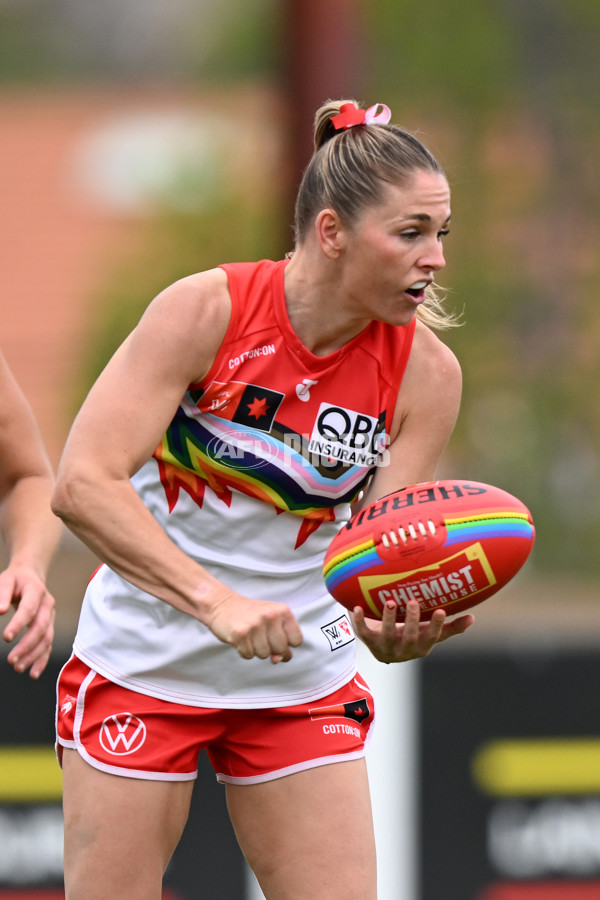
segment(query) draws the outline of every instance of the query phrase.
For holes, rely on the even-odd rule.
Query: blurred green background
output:
[[[258,0],[138,2],[131,0],[4,0],[0,5],[0,92],[29,91],[127,91],[156,85],[195,96],[241,97],[254,88],[267,94],[276,113],[255,124],[279,141],[279,164],[259,154],[242,179],[230,179],[221,169],[222,160],[239,152],[234,133],[213,157],[200,156],[173,172],[168,190],[155,195],[151,214],[136,218],[137,248],[108,264],[81,305],[86,311],[85,335],[76,347],[77,373],[64,400],[65,416],[70,419],[98,371],[155,293],[177,277],[229,260],[279,256],[291,247],[291,196],[300,176],[298,157],[288,153],[295,85],[290,82],[290,57],[308,74],[318,71],[326,45],[353,21],[352,61],[342,73],[353,96],[367,103],[386,102],[397,122],[418,133],[444,165],[453,189],[453,226],[446,245],[448,264],[442,278],[451,308],[463,313],[463,326],[444,336],[462,361],[465,383],[462,415],[444,460],[443,474],[495,483],[520,496],[533,512],[539,534],[531,565],[533,573],[573,575],[594,585],[600,574],[600,328],[596,296],[599,280],[600,213],[598,85],[600,81],[600,4],[595,0],[389,0],[324,4],[330,15],[312,10],[317,27],[328,31],[314,44],[293,30],[293,2]],[[268,191],[246,189],[255,178],[270,185]],[[321,102],[339,88],[322,84]],[[299,123],[309,138],[311,120]]]

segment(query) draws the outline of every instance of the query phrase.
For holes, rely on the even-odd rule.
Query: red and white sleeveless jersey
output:
[[[243,596],[288,603],[303,630],[303,643],[286,666],[274,666],[267,660],[242,660],[234,649],[218,641],[204,625],[125,581],[103,565],[87,590],[75,645],[77,655],[103,675],[136,690],[191,705],[229,707],[279,706],[305,702],[335,690],[354,675],[354,639],[347,614],[327,593],[320,568],[326,547],[348,515],[350,503],[364,486],[377,465],[386,465],[388,434],[399,387],[411,349],[414,326],[398,327],[376,322],[339,350],[322,358],[314,355],[296,337],[287,315],[284,291],[285,261],[225,264],[233,310],[227,333],[210,371],[200,384],[191,384],[157,450],[132,481],[145,504],[179,547]]]

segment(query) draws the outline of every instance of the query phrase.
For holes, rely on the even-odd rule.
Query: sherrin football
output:
[[[327,589],[349,611],[360,605],[370,618],[380,618],[386,601],[393,600],[398,606],[397,620],[402,620],[408,600],[419,600],[422,619],[428,620],[435,610],[441,608],[451,615],[470,608],[494,594],[510,581],[527,560],[534,542],[535,532],[530,512],[520,500],[500,488],[479,482],[440,480],[414,485],[390,494],[363,508],[345,524],[331,542],[324,560],[324,576]]]

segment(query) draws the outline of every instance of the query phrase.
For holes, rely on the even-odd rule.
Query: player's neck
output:
[[[339,349],[355,337],[368,326],[369,320],[349,315],[336,268],[326,260],[315,258],[309,253],[296,251],[286,269],[284,285],[288,316],[294,332],[307,349],[317,356],[326,356]]]

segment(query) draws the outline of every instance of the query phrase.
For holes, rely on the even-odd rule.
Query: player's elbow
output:
[[[71,526],[85,519],[86,510],[90,508],[90,503],[93,486],[89,477],[84,472],[68,469],[58,474],[51,500],[51,506],[53,513],[61,519],[67,526]]]

